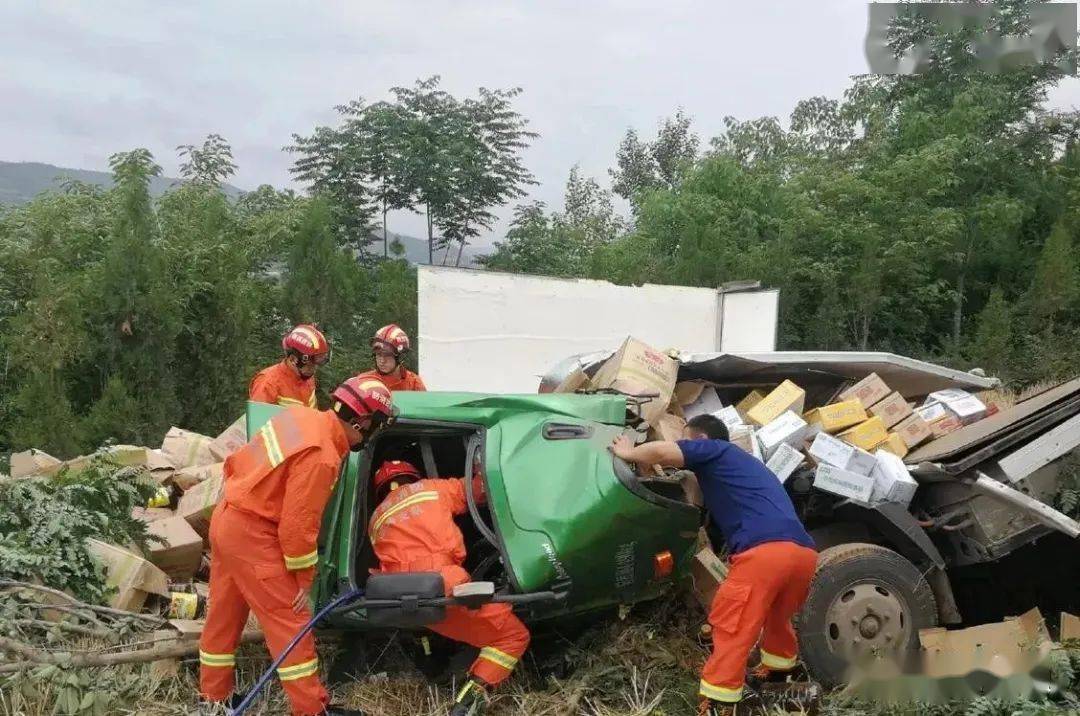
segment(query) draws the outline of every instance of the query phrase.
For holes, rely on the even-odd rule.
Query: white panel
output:
[[[1070,451],[1080,446],[1080,415],[1069,420],[1000,460],[999,465],[1008,478],[1015,483]]]
[[[600,281],[558,279],[463,269],[422,266],[418,268],[419,364],[421,375],[431,390],[536,393],[541,375],[566,357],[580,353],[615,349],[630,334],[662,350],[673,348],[694,352],[716,351],[717,293],[711,289],[650,285],[627,287]],[[769,349],[774,335],[774,317],[766,317]],[[743,327],[747,320],[732,307],[732,322]],[[749,341],[748,328],[741,329]]]
[[[776,350],[776,341],[779,291],[775,290],[723,294],[722,299],[723,310],[722,338],[719,350],[723,352],[767,352]]]

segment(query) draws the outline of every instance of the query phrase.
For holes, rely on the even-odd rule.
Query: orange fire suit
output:
[[[272,418],[247,445],[227,458],[224,467],[224,499],[215,510],[210,527],[212,567],[209,588],[210,610],[200,642],[200,690],[205,699],[219,701],[228,698],[234,687],[235,652],[249,613],[253,611],[263,631],[270,654],[276,658],[312,616],[306,606],[298,615],[291,606],[301,587],[311,588],[317,561],[317,538],[323,513],[349,445],[343,427],[333,413],[316,411],[305,407],[291,407]],[[320,681],[314,638],[308,633],[277,670],[291,704],[293,714],[320,714],[328,702],[328,695]]]
[[[361,380],[377,380],[381,382],[392,392],[405,391],[427,391],[426,387],[419,375],[401,366],[393,373],[389,375],[384,375],[374,370],[363,373],[357,376]]]
[[[249,386],[249,399],[253,401],[288,406],[301,405],[313,408],[317,407],[316,398],[316,380],[314,376],[307,379],[302,378],[296,370],[283,360],[258,372],[253,378]]]
[[[466,514],[467,508],[464,479],[424,479],[394,490],[376,509],[369,524],[369,535],[382,572],[439,571],[443,576],[447,596],[458,585],[469,581],[469,575],[462,567],[466,554],[463,534],[454,522],[454,516]],[[531,640],[528,630],[513,612],[509,604],[489,603],[476,610],[455,606],[448,607],[444,621],[428,626],[431,630],[448,638],[480,648],[480,654],[469,669],[472,675],[493,687],[509,677]],[[483,496],[483,481],[477,477],[474,481],[474,493],[479,501]]]
[[[763,543],[732,556],[730,572],[717,591],[708,618],[712,628],[713,650],[703,669],[700,694],[715,701],[738,702],[742,697],[748,653],[760,639],[761,664],[775,671],[789,671],[797,665],[797,640],[791,621],[805,601],[817,564],[817,551],[792,542],[777,541]]]

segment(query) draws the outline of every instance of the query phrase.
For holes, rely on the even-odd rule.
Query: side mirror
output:
[[[495,588],[493,582],[469,582],[455,586],[451,594],[456,603],[470,609],[476,609],[493,600],[495,593]]]
[[[439,622],[445,618],[445,606],[420,606],[420,600],[440,599],[446,597],[443,576],[439,572],[376,573],[369,577],[365,586],[365,600],[375,601],[386,600],[398,602],[394,607],[367,607],[368,622],[374,627],[405,628],[416,628]]]

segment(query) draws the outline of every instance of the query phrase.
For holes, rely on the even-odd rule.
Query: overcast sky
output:
[[[618,141],[629,126],[651,135],[661,119],[681,106],[695,119],[695,128],[705,141],[721,131],[724,115],[746,119],[770,114],[785,118],[798,100],[816,95],[839,97],[852,75],[865,71],[866,4],[860,0],[471,0],[371,2],[363,0],[154,1],[96,0],[3,0],[0,11],[0,160],[44,162],[85,169],[106,169],[109,154],[139,146],[149,147],[167,174],[176,175],[175,147],[217,131],[231,141],[239,170],[232,183],[248,190],[262,183],[288,186],[290,157],[281,151],[292,135],[334,120],[333,106],[358,96],[382,100],[390,87],[438,73],[452,94],[470,94],[479,86],[524,88],[517,106],[540,135],[524,159],[539,181],[533,196],[559,208],[565,179],[573,163],[605,183]],[[1080,105],[1080,83],[1071,79],[1052,96],[1056,107]],[[421,216],[402,216],[390,229],[419,236],[424,232]]]

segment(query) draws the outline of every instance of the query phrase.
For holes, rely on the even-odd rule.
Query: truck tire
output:
[[[937,608],[931,588],[915,565],[894,551],[881,546],[863,543],[851,543],[831,547],[820,553],[817,569],[807,600],[797,620],[800,654],[804,664],[813,678],[829,688],[844,683],[848,666],[853,660],[891,652],[901,663],[912,657],[918,647],[918,631],[937,624]]]

